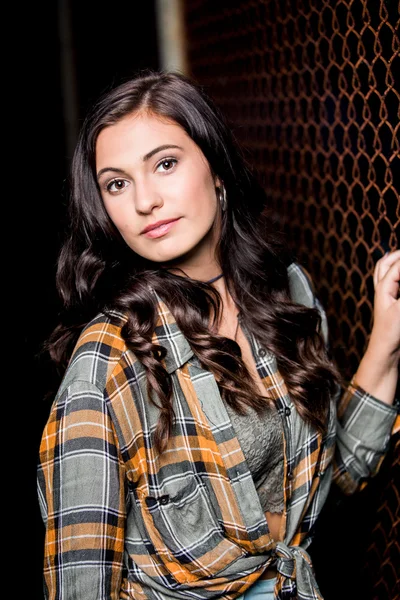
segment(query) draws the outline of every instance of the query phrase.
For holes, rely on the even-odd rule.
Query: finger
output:
[[[380,290],[385,294],[389,294],[391,296],[395,299],[397,299],[399,295],[400,273],[400,258],[393,264],[392,264],[385,274],[379,281]]]
[[[376,286],[379,281],[384,277],[389,269],[396,261],[400,259],[400,249],[395,251],[390,252],[385,255],[377,261],[374,272],[374,285]]]
[[[386,264],[387,263],[393,264],[396,260],[400,258],[400,249],[396,249],[398,250],[391,251],[384,255],[380,260],[381,261]]]
[[[379,266],[380,264],[378,260],[374,268],[373,277],[374,288],[376,288],[378,281],[378,276]]]
[[[388,272],[392,267],[394,265],[400,261],[400,252],[397,256],[397,253],[393,252],[392,254],[387,256],[385,261],[382,261],[379,268],[378,275],[378,282],[384,278]]]
[[[373,279],[375,289],[381,277],[381,269],[382,261],[384,257],[383,257],[376,262],[373,274]]]

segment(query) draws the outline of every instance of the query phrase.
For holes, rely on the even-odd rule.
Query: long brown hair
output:
[[[72,162],[71,189],[68,218],[69,228],[58,259],[57,286],[64,308],[62,319],[47,341],[46,347],[61,374],[67,366],[72,350],[82,329],[99,312],[108,313],[111,308],[121,309],[128,318],[121,335],[147,370],[149,390],[154,390],[160,411],[155,441],[159,450],[164,449],[172,428],[174,415],[171,403],[172,386],[170,377],[160,362],[166,350],[152,343],[157,314],[154,291],[164,300],[202,365],[215,374],[222,397],[240,413],[249,405],[259,412],[266,408],[266,399],[260,396],[241,356],[240,346],[234,341],[211,332],[209,326],[210,310],[218,320],[221,307],[221,297],[213,286],[169,271],[133,252],[126,244],[105,211],[95,175],[95,144],[100,131],[130,114],[141,110],[179,124],[203,152],[213,173],[223,181],[227,197],[227,209],[220,212],[221,233],[216,252],[227,286],[241,313],[243,323],[262,345],[273,353],[292,399],[301,416],[321,432],[325,431],[327,407],[339,375],[329,359],[321,334],[321,318],[318,310],[296,304],[290,298],[287,268],[293,257],[267,211],[268,200],[255,172],[248,163],[225,118],[201,86],[180,73],[147,70],[103,95],[84,121]]]

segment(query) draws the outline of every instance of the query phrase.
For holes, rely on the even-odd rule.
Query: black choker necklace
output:
[[[223,273],[220,274],[213,278],[205,282],[209,284],[214,282],[222,277],[223,277]]]

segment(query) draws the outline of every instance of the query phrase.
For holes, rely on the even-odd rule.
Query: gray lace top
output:
[[[246,407],[247,415],[240,415],[229,405],[225,404],[233,426],[252,475],[259,497],[261,505],[264,511],[277,512],[282,512],[284,507],[283,488],[283,435],[281,419],[275,407],[268,407],[260,417],[251,407]]]

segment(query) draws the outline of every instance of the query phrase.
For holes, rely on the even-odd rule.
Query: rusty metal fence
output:
[[[321,298],[327,309],[337,362],[350,378],[365,348],[372,320],[373,288],[372,275],[375,261],[386,251],[397,248],[400,228],[400,88],[399,13],[394,2],[379,0],[320,1],[308,0],[217,2],[209,0],[188,0],[185,5],[190,74],[205,85],[233,124],[236,135],[248,151],[296,253],[312,274]]]
[[[327,311],[334,357],[344,377],[351,378],[366,347],[373,317],[373,271],[375,262],[387,251],[399,247],[400,215],[400,3],[392,0],[236,0],[185,0],[184,5],[189,73],[204,86],[227,116],[237,137],[255,166],[269,197],[269,202],[298,258],[312,274],[319,296]],[[399,585],[399,574],[393,573],[384,577],[386,598],[395,598],[391,585]],[[376,556],[383,556],[385,542],[380,538],[374,545]],[[387,485],[398,493],[397,484],[388,476]],[[395,506],[388,504],[392,514],[384,523],[393,523]],[[394,467],[399,465],[399,455],[393,454]],[[391,535],[389,525],[382,539]]]

